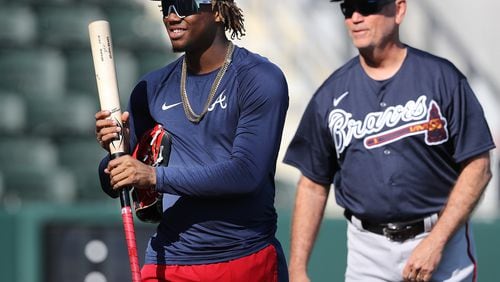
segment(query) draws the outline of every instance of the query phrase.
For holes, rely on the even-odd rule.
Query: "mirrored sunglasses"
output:
[[[211,4],[211,0],[161,0],[162,13],[164,17],[168,17],[171,13],[175,13],[179,18],[184,18],[191,15],[198,13],[201,4]]]

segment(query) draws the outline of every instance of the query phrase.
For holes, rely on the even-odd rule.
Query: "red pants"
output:
[[[278,268],[277,255],[274,246],[270,245],[260,251],[245,257],[225,262],[199,265],[158,265],[148,264],[143,267],[141,271],[142,282],[163,282],[167,281],[176,282],[193,282],[197,281],[210,282],[243,282],[247,281],[274,282],[278,282]]]

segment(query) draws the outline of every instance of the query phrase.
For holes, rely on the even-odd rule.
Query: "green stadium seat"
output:
[[[52,49],[37,48],[37,49],[20,50],[8,49],[0,49],[0,89],[13,91],[26,96],[26,97],[35,96],[58,97],[62,95],[65,83],[65,65],[64,58],[60,52]]]
[[[92,56],[90,46],[89,48],[83,49],[68,50],[66,53],[66,57],[67,69],[66,67],[67,81],[66,88],[72,90],[85,92],[91,95],[97,95],[97,88],[94,69]]]
[[[167,50],[163,51],[148,51],[142,52],[140,51],[136,52],[136,59],[138,66],[138,71],[141,76],[152,71],[163,67],[175,60],[177,55],[170,51]]]
[[[102,159],[107,153],[101,148],[95,140],[94,135],[93,135],[88,138],[82,138],[78,139],[70,138],[61,141],[58,147],[60,165],[71,172],[75,175],[77,187],[77,199],[80,201],[93,201],[104,200],[108,197],[101,191],[97,170],[98,165]]]
[[[4,47],[7,46],[25,46],[31,44],[36,37],[36,17],[31,9],[25,6],[17,5],[7,5],[3,4],[0,10],[0,46]]]
[[[142,0],[108,0],[104,1],[100,0],[85,0],[85,2],[91,4],[98,5],[102,7],[108,7],[112,6],[116,7],[116,6],[132,8],[136,8],[143,7],[144,5],[144,1]]]
[[[3,197],[5,189],[4,178],[4,177],[1,171],[0,172],[0,201]]]
[[[75,201],[76,197],[76,187],[73,175],[69,172],[61,168],[56,167],[27,165],[23,167],[10,167],[2,169],[5,185],[4,198],[19,199],[21,203],[28,202],[37,202],[71,203]]]
[[[66,168],[72,168],[79,169],[85,167],[91,167],[96,173],[97,169],[97,166],[102,159],[107,153],[97,142],[94,134],[93,134],[83,138],[62,138],[57,144],[59,160],[60,165]]]
[[[31,137],[4,137],[0,139],[0,170],[4,168],[11,167],[41,166],[52,167],[56,166],[58,162],[57,150],[53,143],[47,139],[38,137],[37,138]]]
[[[79,0],[38,0],[15,0],[16,2],[25,4],[29,4],[32,6],[42,5],[51,4],[56,4],[73,3],[76,1],[81,1]],[[8,1],[10,0],[6,0]]]
[[[69,202],[74,200],[76,196],[76,187],[74,176],[68,171],[58,166],[58,154],[56,146],[48,139],[29,137],[20,137],[16,138],[10,137],[0,139],[0,172],[3,176],[3,198],[9,198],[18,199],[22,201],[40,201]]]
[[[158,11],[158,18],[154,18],[146,13],[144,7],[134,9],[126,7],[117,6],[113,6],[103,9],[108,16],[115,46],[119,46],[122,48],[129,48],[135,50],[146,52],[149,50],[168,50],[169,47],[166,32],[164,26],[161,20],[161,13]]]
[[[18,95],[13,94],[9,93],[4,93],[0,92],[0,136],[5,135],[20,134],[25,127],[26,123],[26,106],[23,98]]]
[[[88,24],[93,21],[105,19],[102,13],[97,6],[88,5],[81,3],[73,3],[66,5],[53,5],[41,6],[37,9],[38,19],[38,30],[39,40],[43,45],[54,46],[65,48],[82,47],[90,46],[88,31]]]
[[[67,83],[66,88],[77,91],[87,93],[93,97],[97,98],[98,96],[95,74],[90,48],[86,49],[74,50],[66,52],[67,72]],[[115,54],[115,60],[118,84],[122,106],[126,106],[128,102],[128,98],[131,92],[138,80],[139,76],[137,69],[137,63],[135,58],[132,53],[131,53],[115,46],[114,50]]]
[[[50,136],[54,138],[72,136],[86,136],[94,134],[95,126],[95,121],[94,114],[99,110],[97,100],[88,95],[76,94],[69,94],[69,95],[61,97],[55,99],[51,97],[38,97],[27,100],[28,110],[28,122],[30,125],[31,134],[43,136]]]

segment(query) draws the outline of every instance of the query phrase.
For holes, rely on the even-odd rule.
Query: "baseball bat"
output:
[[[126,154],[124,146],[124,130],[121,118],[121,111],[115,66],[113,48],[109,22],[102,20],[89,23],[89,34],[96,79],[101,110],[108,110],[111,114],[110,119],[114,120],[118,126],[122,128],[116,139],[111,142],[109,147],[111,159],[114,159]],[[121,211],[129,257],[132,279],[133,282],[139,282],[141,281],[134,226],[130,197],[129,188],[123,188],[120,192]]]

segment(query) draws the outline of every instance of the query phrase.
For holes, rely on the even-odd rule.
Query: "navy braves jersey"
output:
[[[288,102],[288,87],[284,76],[280,69],[266,59],[243,48],[235,47],[233,58],[220,84],[206,115],[198,124],[190,122],[185,116],[180,94],[180,88],[182,57],[163,68],[148,74],[140,81],[132,92],[129,105],[131,135],[131,147],[135,145],[137,138],[156,123],[162,124],[172,136],[171,154],[168,167],[156,167],[157,190],[163,194],[164,216],[149,244],[146,256],[146,263],[171,264],[201,264],[225,261],[245,256],[272,244],[279,245],[275,238],[277,216],[274,206],[275,185],[274,180],[276,163]],[[186,91],[193,110],[197,113],[201,113],[218,70],[200,75],[187,74]],[[108,184],[102,175],[104,188],[109,192]],[[107,159],[100,165],[102,170]]]
[[[309,103],[283,161],[298,168],[303,175],[318,183],[325,184],[334,183],[336,200],[339,205],[350,210],[359,218],[386,222],[418,218],[441,211],[460,172],[462,162],[495,147],[481,107],[466,79],[450,62],[427,53],[407,46],[407,55],[401,67],[395,75],[388,80],[378,81],[369,78],[360,64],[359,57],[355,57],[331,75],[317,91]]]

